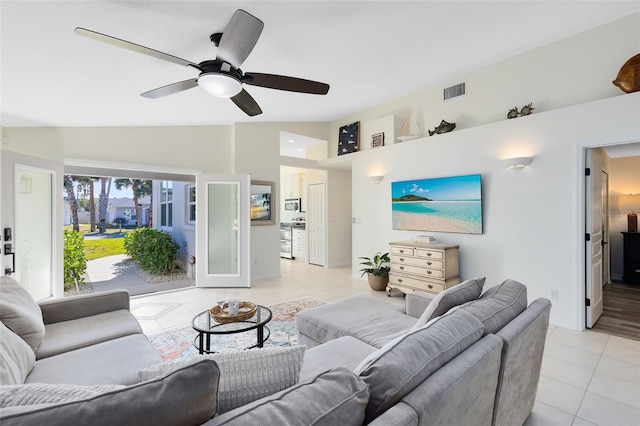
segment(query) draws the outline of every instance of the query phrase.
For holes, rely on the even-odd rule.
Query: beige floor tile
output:
[[[602,333],[594,332],[589,330],[583,331],[572,330],[559,327],[549,336],[548,341],[569,346],[597,354],[602,354],[608,339],[610,336]]]
[[[593,375],[594,370],[578,366],[568,362],[545,356],[543,359],[541,374],[582,389],[586,390]]]
[[[640,365],[640,341],[636,341],[615,336],[611,336],[607,344],[603,354],[605,356],[633,364]]]
[[[570,363],[574,365],[589,369],[593,371],[596,367],[601,357],[600,354],[595,353],[558,343],[557,341],[551,341],[548,339],[545,345],[544,358],[552,358]]]
[[[638,426],[640,418],[640,409],[636,408],[590,392],[587,392],[577,414],[577,416],[590,422],[603,426]]]
[[[598,373],[594,375],[588,388],[588,392],[600,395],[608,398],[634,407],[640,409],[640,385],[618,379],[608,375]],[[640,417],[637,422],[640,424]]]
[[[554,379],[541,375],[536,396],[536,400],[544,403],[567,413],[575,415],[586,391],[578,388]]]
[[[640,385],[640,365],[634,364],[603,356],[598,364],[595,372],[607,375],[621,380],[628,381],[637,385]]]
[[[139,320],[142,329],[144,334],[149,334],[164,330],[156,320]]]
[[[574,419],[574,416],[539,401],[536,401],[532,412],[523,425],[524,426],[571,426]]]
[[[579,417],[575,417],[573,422],[572,426],[599,426],[594,423],[590,422]]]

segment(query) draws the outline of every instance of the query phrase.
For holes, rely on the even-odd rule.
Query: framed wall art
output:
[[[360,122],[356,122],[351,124],[340,127],[339,131],[338,142],[338,155],[341,155],[356,152],[359,150],[359,132]]]
[[[273,210],[273,200],[276,200],[275,187],[275,182],[261,181],[251,181],[250,190],[250,210],[251,224],[252,226],[261,225],[275,225],[275,213]]]
[[[384,146],[384,132],[380,132],[382,133],[373,134],[372,137],[372,143],[371,145],[373,148],[378,147]]]

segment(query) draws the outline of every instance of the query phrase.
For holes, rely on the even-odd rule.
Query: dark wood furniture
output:
[[[640,233],[636,232],[622,232],[623,236],[623,281],[628,284],[640,284]]]

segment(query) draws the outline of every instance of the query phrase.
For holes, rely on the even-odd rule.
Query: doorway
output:
[[[595,251],[589,252],[589,242],[586,243],[585,258],[586,297],[587,303],[591,302],[591,307],[587,306],[585,316],[587,328],[640,341],[640,286],[623,283],[623,232],[627,232],[627,210],[640,208],[640,203],[636,206],[629,206],[625,199],[631,194],[640,194],[640,143],[625,144],[587,148],[585,152],[586,161],[595,152],[601,153],[603,163],[590,171],[594,181],[599,180],[601,189],[599,193],[595,190],[591,200],[585,185],[585,217],[586,233],[589,234],[589,214],[600,210],[600,226],[602,230],[600,273],[602,278],[601,295],[602,315],[597,318],[592,318],[593,322],[589,323],[589,309],[595,305],[593,299],[598,297],[589,287],[590,272],[596,275],[597,261],[593,261],[591,256]],[[592,218],[592,226],[598,218]]]

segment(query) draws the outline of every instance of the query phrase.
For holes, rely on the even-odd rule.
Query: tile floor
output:
[[[524,426],[561,425],[640,426],[640,342],[591,331],[582,332],[550,326],[547,339],[536,403],[532,414]],[[308,296],[329,302],[341,299],[354,294],[368,294],[401,306],[404,302],[402,297],[387,297],[385,292],[373,292],[366,282],[351,278],[351,267],[323,268],[299,262],[281,259],[281,278],[254,281],[251,288],[240,290],[241,299],[250,300],[263,305],[269,305]],[[213,306],[215,289],[191,288],[150,295],[132,297],[131,306],[132,311],[140,321],[146,334],[189,325],[196,314]]]

